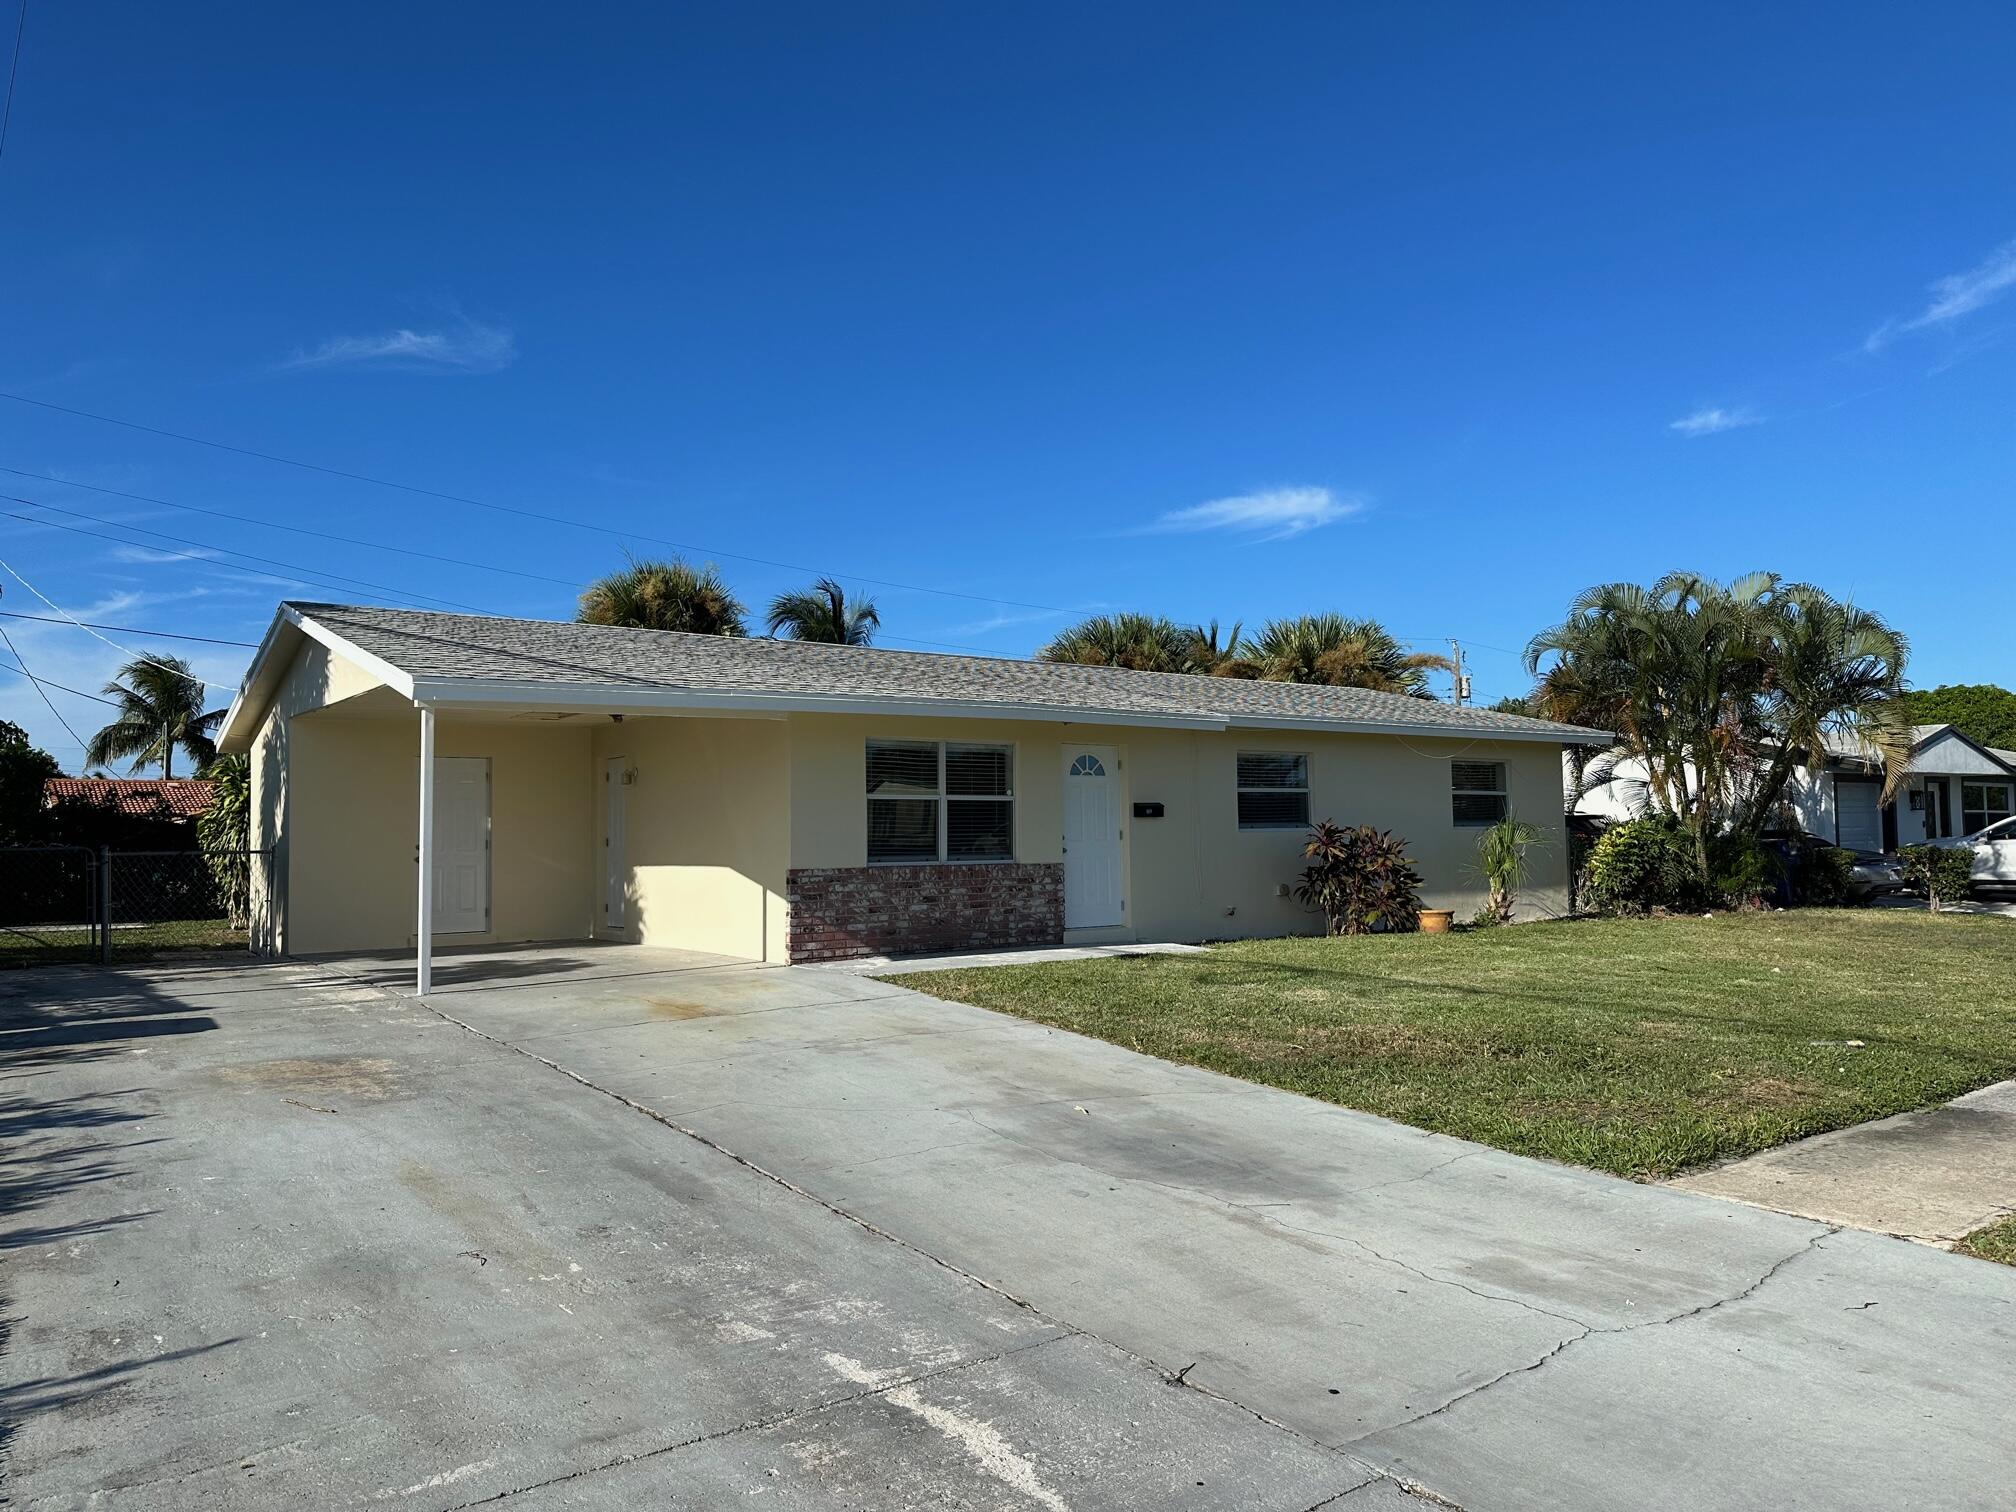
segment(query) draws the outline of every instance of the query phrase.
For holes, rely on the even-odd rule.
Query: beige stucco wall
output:
[[[408,947],[415,940],[418,743],[418,715],[411,705],[367,673],[311,640],[299,652],[252,744],[254,845],[274,849],[272,894],[254,912],[254,948],[292,954]],[[491,764],[491,930],[485,934],[439,935],[439,944],[586,938],[592,923],[593,794],[589,728],[469,722],[443,715],[436,725],[438,755],[487,757]]]
[[[1125,927],[1139,939],[1193,940],[1314,931],[1320,922],[1277,888],[1299,878],[1301,832],[1237,827],[1236,756],[1240,751],[1289,750],[1309,755],[1311,816],[1390,829],[1404,838],[1424,881],[1424,900],[1466,918],[1484,905],[1486,886],[1474,873],[1478,830],[1452,821],[1449,764],[1452,760],[1503,761],[1513,810],[1548,835],[1519,911],[1525,919],[1565,911],[1567,871],[1559,747],[1546,744],[1353,735],[1197,732],[984,720],[953,721],[794,715],[791,724],[791,866],[861,866],[866,860],[865,746],[869,738],[962,740],[1009,744],[1015,748],[1016,860],[1061,862],[1063,754],[1067,742],[1114,747],[1122,760],[1128,851]],[[1131,819],[1136,801],[1163,802],[1164,819]]]
[[[415,943],[418,786],[418,716],[410,705],[393,715],[348,717],[338,708],[294,718],[292,740],[293,836],[288,870],[291,920],[286,949],[295,954],[404,947]],[[484,933],[436,934],[440,944],[580,939],[591,932],[593,799],[588,728],[472,723],[442,716],[435,727],[437,756],[488,758],[491,775],[490,929]]]
[[[619,937],[646,944],[782,962],[786,957],[785,873],[790,831],[791,727],[783,720],[632,716],[620,725],[602,721],[593,733],[597,915],[600,911],[600,852],[606,812],[607,762],[618,757],[635,776],[626,793],[626,917]]]
[[[294,718],[378,691],[388,693],[375,676],[313,641],[303,642],[268,708],[248,753],[252,787],[250,846],[271,852],[271,859],[253,873],[249,940],[254,951],[279,954],[290,948],[287,939],[290,908],[289,880],[295,806],[291,796],[292,736]]]

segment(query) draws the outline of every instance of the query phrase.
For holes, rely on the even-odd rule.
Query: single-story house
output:
[[[1885,773],[1881,761],[1856,741],[1832,738],[1822,759],[1796,767],[1785,794],[1793,818],[1804,831],[1851,850],[1872,853],[1973,833],[2016,812],[2016,752],[1982,746],[1949,724],[1915,725],[1910,765],[1888,800],[1884,800]],[[1614,819],[1639,817],[1651,810],[1641,765],[1629,759],[1592,765],[1593,780],[1576,805],[1576,813]]]
[[[1522,912],[1562,911],[1567,883],[1560,772],[1562,746],[1608,738],[1574,726],[1362,690],[392,609],[291,602],[281,606],[225,719],[220,748],[251,754],[254,846],[273,849],[272,885],[255,904],[255,948],[289,954],[397,949],[434,944],[609,938],[779,962],[1014,944],[1220,938],[1318,930],[1321,921],[1291,897],[1310,820],[1369,823],[1405,836],[1431,904],[1470,913],[1486,901],[1475,863],[1479,827],[1512,810],[1548,832]]]
[[[208,809],[213,799],[213,783],[204,779],[126,779],[95,777],[54,777],[43,780],[42,807],[51,810],[70,804],[86,805],[132,818],[155,819],[178,823],[191,823]]]

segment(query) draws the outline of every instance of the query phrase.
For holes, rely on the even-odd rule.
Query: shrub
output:
[[[1410,932],[1418,928],[1421,903],[1419,893],[1420,877],[1405,854],[1405,841],[1367,826],[1344,827],[1328,819],[1313,825],[1303,853],[1311,861],[1294,893],[1300,901],[1323,910],[1329,935],[1353,935],[1381,932]]]
[[[1745,834],[1719,837],[1710,847],[1712,894],[1724,905],[1734,907],[1753,907],[1762,904],[1767,897],[1778,893],[1784,878],[1785,868],[1778,858],[1756,839]]]
[[[1674,820],[1647,818],[1624,822],[1607,829],[1592,847],[1583,878],[1582,898],[1595,912],[1648,914],[1656,908],[1678,909],[1697,906],[1704,900],[1691,838]]]
[[[1527,852],[1544,841],[1541,830],[1509,813],[1481,832],[1478,845],[1478,868],[1488,884],[1489,902],[1476,921],[1480,924],[1511,923],[1518,890],[1526,884],[1530,869]]]
[[[1834,846],[1807,846],[1796,852],[1796,864],[1793,871],[1794,902],[1801,906],[1829,907],[1838,906],[1846,900],[1851,883],[1855,857],[1853,852]]]
[[[1967,844],[1947,847],[1917,845],[1903,848],[1900,853],[1907,879],[1926,890],[1930,907],[1936,912],[1942,903],[1964,899],[1969,889],[1975,848]]]
[[[246,928],[250,903],[250,858],[246,854],[250,837],[250,797],[249,762],[243,755],[221,756],[204,771],[213,783],[212,804],[198,817],[196,825],[207,863],[216,882],[219,900],[232,928]]]

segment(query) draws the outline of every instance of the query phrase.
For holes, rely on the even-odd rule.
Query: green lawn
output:
[[[1961,1253],[2009,1265],[2016,1266],[2016,1216],[2012,1216],[1968,1235],[1954,1247]]]
[[[1505,1149],[1647,1178],[1947,1099],[2016,1072],[2016,922],[2001,918],[1888,911],[1814,910],[1695,919],[1558,922],[1462,934],[1231,942],[1198,956],[1150,956],[903,975],[901,984]]]
[[[232,929],[224,919],[165,921],[135,926],[116,926],[112,931],[114,960],[179,951],[213,951],[246,948],[248,935],[244,929]],[[0,929],[0,968],[66,960],[97,960],[96,932],[84,926],[13,926]]]

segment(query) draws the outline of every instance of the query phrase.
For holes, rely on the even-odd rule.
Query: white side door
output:
[[[489,929],[490,856],[490,792],[489,761],[480,757],[438,757],[435,762],[433,844],[434,930],[435,934],[480,933]]]
[[[1112,747],[1067,745],[1063,750],[1063,779],[1065,928],[1072,929],[1120,926],[1124,915],[1125,848],[1120,805],[1121,786],[1118,754]]]
[[[605,761],[604,786],[604,844],[601,928],[612,931],[623,931],[627,925],[627,821],[628,761],[626,757],[612,757]]]

